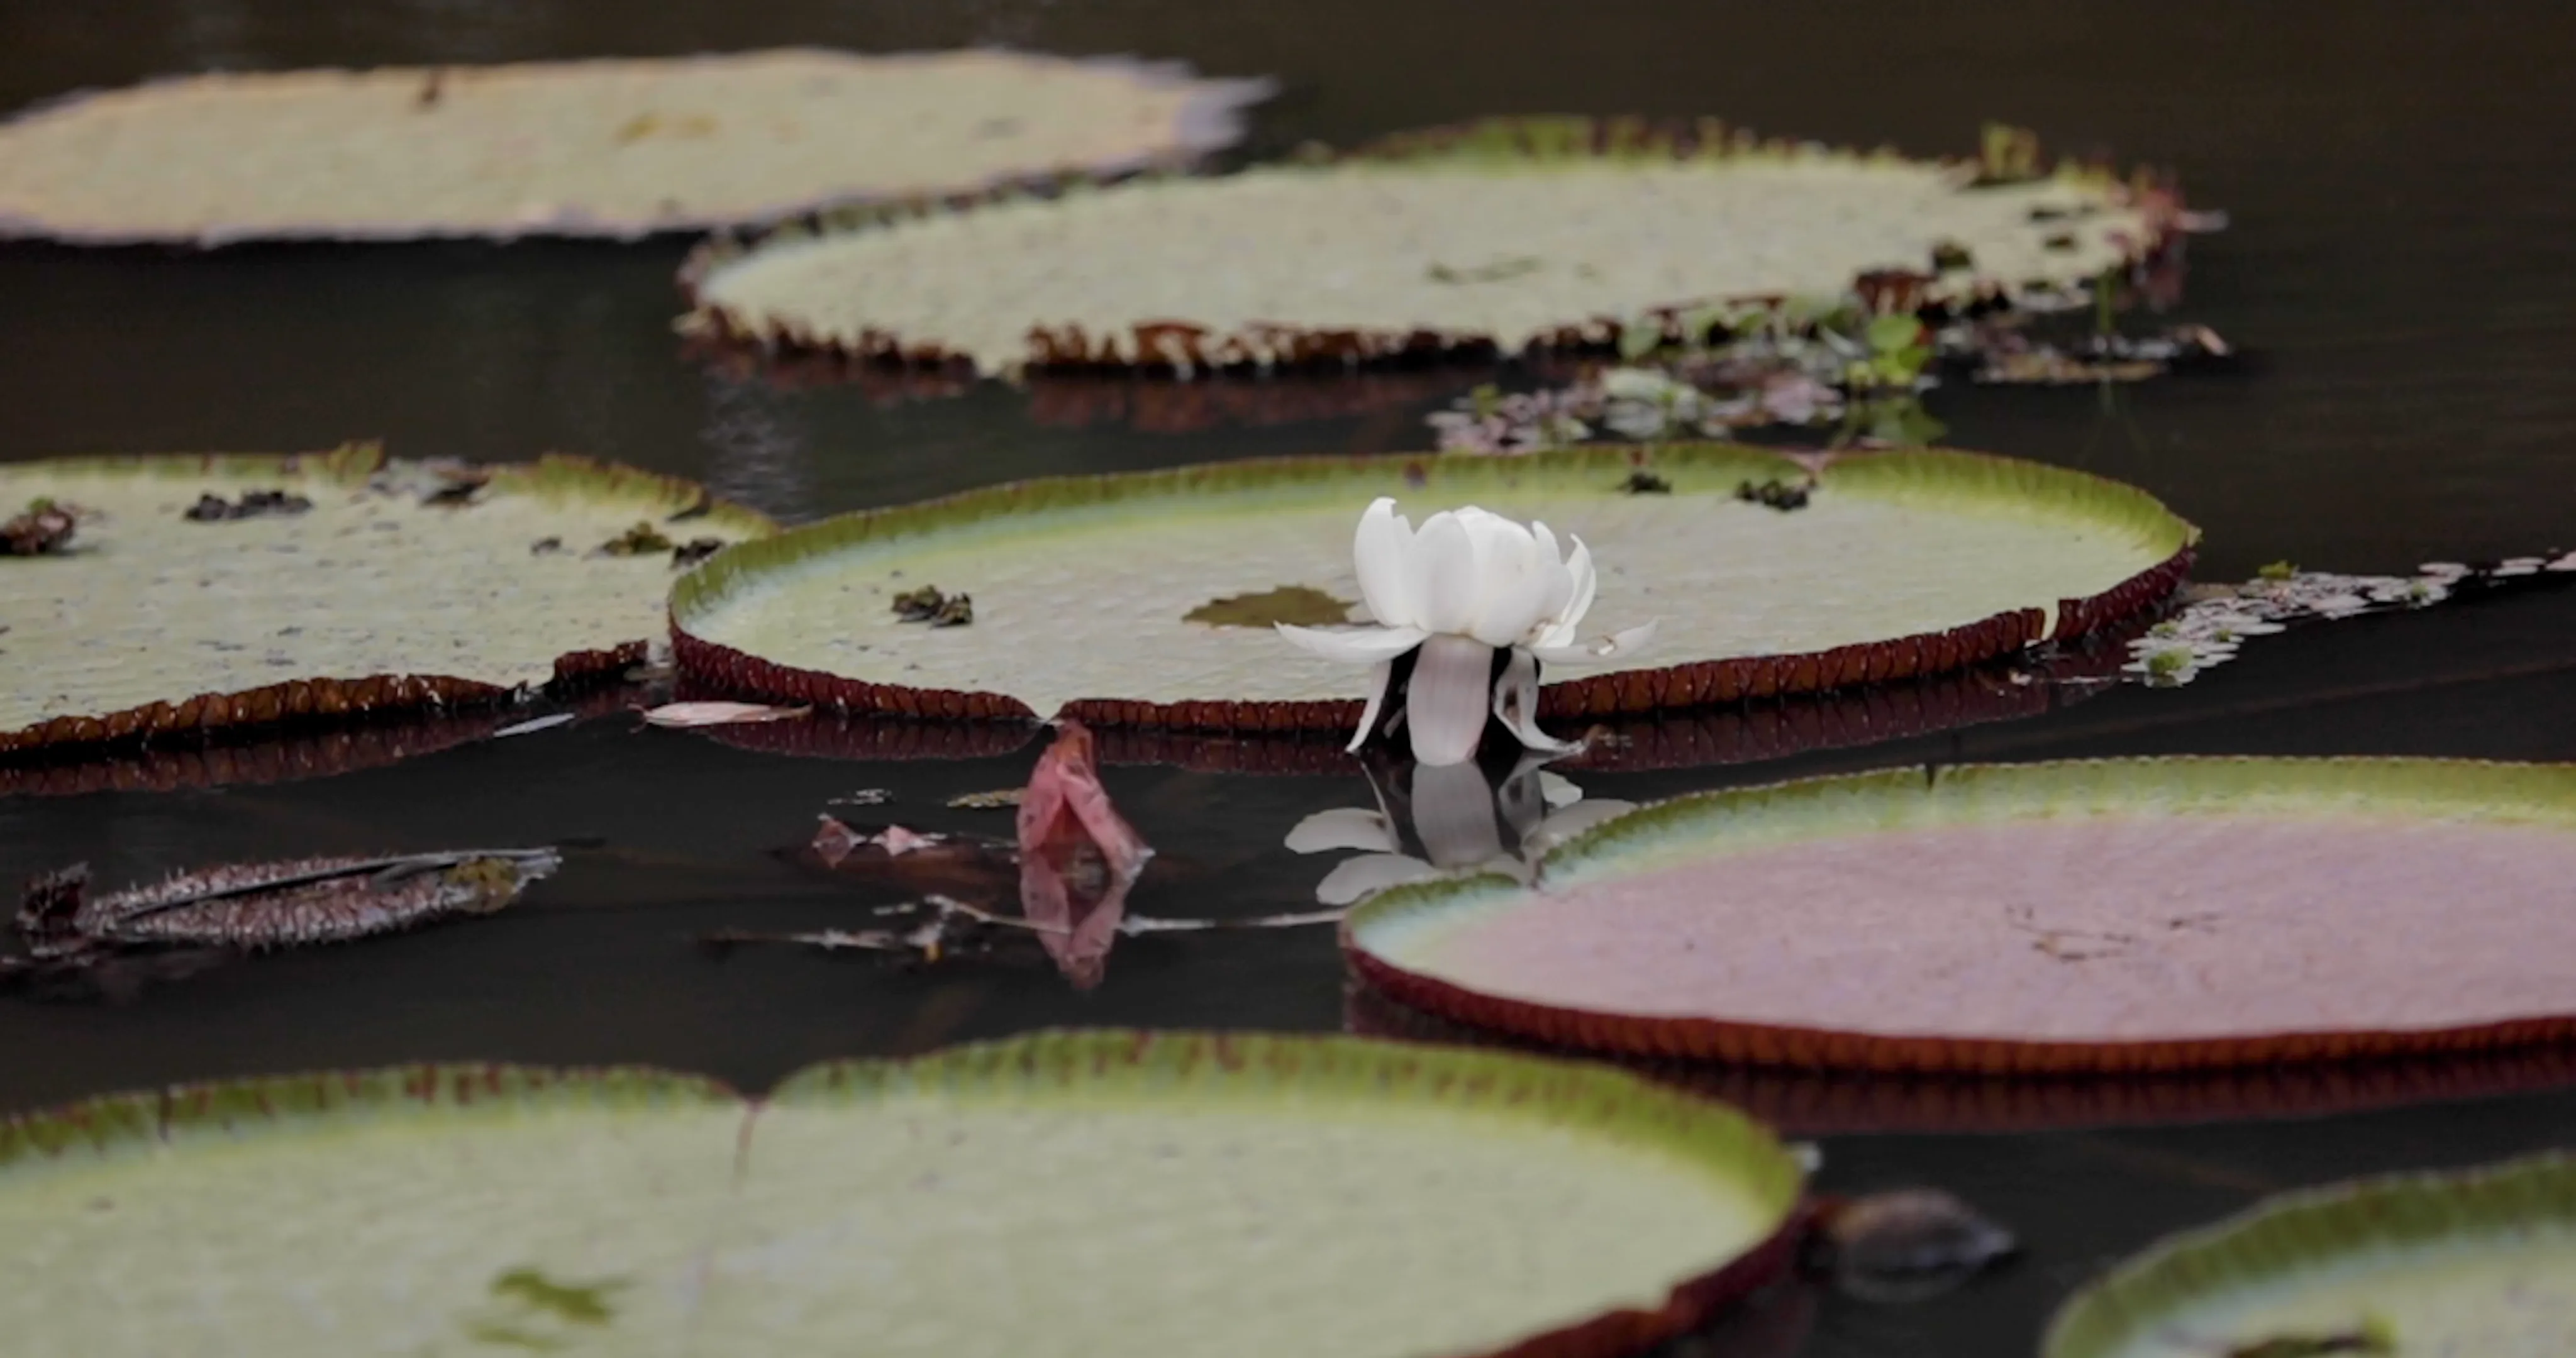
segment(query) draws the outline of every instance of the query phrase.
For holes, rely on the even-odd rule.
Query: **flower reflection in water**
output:
[[[1373,757],[1364,764],[1378,808],[1338,808],[1309,815],[1290,832],[1285,845],[1301,855],[1344,849],[1362,851],[1337,865],[1315,889],[1318,901],[1341,907],[1387,887],[1444,876],[1499,872],[1528,882],[1538,856],[1574,834],[1632,808],[1631,802],[1586,798],[1573,783],[1544,769],[1542,756],[1524,755],[1492,772],[1476,762],[1435,765]]]

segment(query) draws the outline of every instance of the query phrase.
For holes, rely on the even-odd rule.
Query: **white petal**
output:
[[[1509,548],[1508,568],[1490,564],[1487,568],[1489,586],[1481,600],[1469,634],[1492,646],[1508,646],[1527,640],[1549,618],[1549,600],[1559,591],[1565,569],[1551,558],[1541,559],[1537,542],[1524,536]]]
[[[1373,666],[1370,692],[1357,730],[1346,748],[1346,753],[1356,753],[1366,744],[1376,725],[1388,692],[1392,675],[1392,661],[1382,661]]]
[[[1577,626],[1592,604],[1597,590],[1597,577],[1590,552],[1580,538],[1569,535],[1574,546],[1564,566],[1572,583],[1568,596],[1553,614],[1549,623],[1534,639],[1535,647],[1543,652],[1567,646],[1573,643]]]
[[[1570,780],[1552,771],[1542,771],[1538,774],[1543,799],[1546,805],[1553,809],[1571,805],[1582,800],[1584,796],[1582,789]]]
[[[1319,903],[1335,906],[1348,905],[1373,892],[1411,882],[1426,880],[1441,875],[1438,869],[1421,860],[1392,854],[1368,854],[1346,860],[1336,866],[1317,886],[1315,894]]]
[[[1455,514],[1446,511],[1430,517],[1416,537],[1413,564],[1417,589],[1415,626],[1436,633],[1463,632],[1471,620],[1482,583],[1474,538]]]
[[[1531,527],[1534,539],[1542,550],[1545,570],[1550,584],[1550,591],[1543,605],[1542,616],[1552,624],[1571,603],[1576,583],[1573,572],[1562,558],[1556,538],[1543,522],[1534,521]]]
[[[1553,754],[1567,753],[1580,748],[1579,744],[1555,740],[1544,733],[1536,724],[1535,712],[1539,695],[1537,659],[1527,649],[1515,648],[1494,691],[1492,712],[1527,749]]]
[[[1401,841],[1382,814],[1365,808],[1345,807],[1318,812],[1301,820],[1286,837],[1285,846],[1292,852],[1306,854],[1334,850],[1357,850],[1391,852],[1401,848]]]
[[[1412,671],[1405,699],[1412,751],[1419,764],[1438,766],[1465,762],[1476,753],[1488,714],[1492,647],[1467,637],[1443,634],[1425,640]]]
[[[1274,629],[1285,639],[1323,658],[1341,663],[1372,664],[1387,662],[1420,644],[1427,634],[1416,628],[1363,627],[1347,629],[1327,630],[1274,622]]]
[[[1539,659],[1558,664],[1576,664],[1597,663],[1631,654],[1649,645],[1657,630],[1660,620],[1650,620],[1644,624],[1617,632],[1590,643],[1528,647]]]
[[[1354,541],[1354,563],[1364,601],[1377,623],[1390,627],[1406,627],[1416,624],[1415,582],[1409,565],[1415,539],[1409,521],[1395,513],[1392,497],[1379,497],[1363,514]]]

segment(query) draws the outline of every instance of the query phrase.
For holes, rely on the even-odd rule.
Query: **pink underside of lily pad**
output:
[[[1886,831],[1719,855],[1674,867],[1568,885],[1460,926],[1421,934],[1393,962],[1473,991],[1572,1010],[1902,1036],[2068,1042],[2215,1039],[2290,1032],[2430,1030],[2576,1012],[2576,831],[2542,826],[2431,824],[2362,818],[2132,816]]]

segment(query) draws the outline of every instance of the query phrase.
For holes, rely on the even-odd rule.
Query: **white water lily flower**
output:
[[[1398,658],[1419,650],[1396,715],[1407,726],[1415,760],[1433,766],[1461,763],[1475,755],[1489,710],[1529,748],[1558,753],[1573,747],[1545,736],[1534,723],[1540,661],[1600,661],[1633,651],[1652,635],[1653,622],[1580,646],[1575,629],[1593,601],[1597,582],[1590,552],[1578,537],[1561,561],[1556,538],[1543,523],[1522,524],[1474,506],[1433,514],[1418,531],[1382,496],[1363,513],[1353,545],[1360,590],[1376,626],[1334,630],[1275,624],[1285,638],[1327,659],[1374,666],[1373,689],[1351,750],[1357,751],[1376,726]],[[1496,651],[1509,652],[1499,680],[1493,675]]]

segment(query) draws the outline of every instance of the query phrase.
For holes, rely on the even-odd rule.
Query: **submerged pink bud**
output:
[[[1017,823],[1023,911],[1059,968],[1078,988],[1096,985],[1104,974],[1106,956],[1116,937],[1127,894],[1154,852],[1116,811],[1097,776],[1091,734],[1076,721],[1059,721],[1057,736],[1039,760],[1019,806]]]

